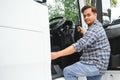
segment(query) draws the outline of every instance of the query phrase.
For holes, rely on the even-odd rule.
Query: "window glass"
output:
[[[102,3],[103,19],[103,24],[112,24],[110,23],[115,24],[120,24],[120,13],[119,15],[120,8],[120,0],[103,0]],[[111,1],[111,2],[110,3],[110,1]]]
[[[77,24],[78,24],[78,5],[77,0],[50,0],[50,3],[48,0],[48,5],[49,15],[49,19],[60,16],[65,17],[65,18],[73,21]]]

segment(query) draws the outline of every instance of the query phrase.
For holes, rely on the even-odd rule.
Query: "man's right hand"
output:
[[[81,26],[77,26],[77,31],[83,34],[83,35],[87,32],[86,29],[82,28]]]

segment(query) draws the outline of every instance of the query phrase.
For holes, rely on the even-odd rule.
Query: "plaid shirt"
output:
[[[83,53],[81,57],[80,58],[80,62],[83,63],[88,64],[92,64],[96,65],[96,66],[99,70],[101,74],[104,74],[107,69],[109,63],[110,51],[111,51],[110,49],[110,45],[107,37],[103,27],[99,21],[97,20],[90,26],[89,27],[85,35],[81,38],[75,43],[73,45],[78,53],[79,52],[82,50],[83,50]]]

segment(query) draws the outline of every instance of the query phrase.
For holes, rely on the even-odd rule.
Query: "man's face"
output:
[[[91,9],[92,8],[90,8],[86,9],[83,13],[84,19],[86,23],[86,24],[90,25],[93,24],[96,19],[97,15],[97,13],[93,13]]]

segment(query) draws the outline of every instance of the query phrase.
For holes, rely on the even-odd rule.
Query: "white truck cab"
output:
[[[50,47],[50,41],[49,26],[48,9],[46,5],[45,4],[41,4],[33,0],[0,0],[0,80],[51,80],[51,70]]]
[[[53,20],[60,19],[59,23],[56,28],[56,22],[50,23],[48,11],[48,8],[46,4],[48,0],[0,0],[0,80],[65,80],[62,71],[65,67],[75,62],[80,59],[80,54],[75,54],[57,59],[51,61],[51,51],[57,51],[62,49],[66,47],[78,39],[80,35],[76,35],[76,27],[73,21],[69,20],[67,20],[63,17],[52,18],[51,22]],[[120,41],[120,23],[118,19],[116,25],[116,20],[111,23],[104,26],[111,45],[111,50],[112,48],[110,62],[108,70],[104,76],[103,75],[102,80],[119,80],[120,78],[120,62],[119,64],[120,56]],[[99,14],[98,18],[101,22],[105,20],[103,18],[102,20],[101,7],[101,0],[90,0],[92,5],[92,2],[95,2],[95,4],[99,12],[97,13]],[[83,27],[87,28],[87,27],[83,19],[81,12],[79,12],[79,20]],[[79,7],[81,10],[81,7],[85,5],[85,0],[75,0],[79,2]],[[86,77],[79,77],[78,80],[87,80]]]

